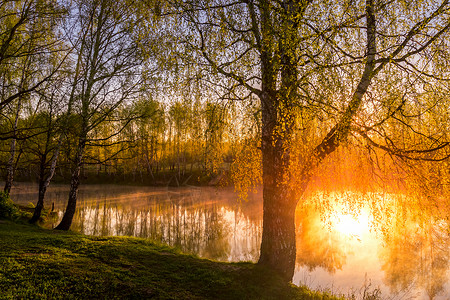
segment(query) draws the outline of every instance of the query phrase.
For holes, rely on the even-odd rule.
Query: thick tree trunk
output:
[[[269,77],[264,86],[263,84],[263,92],[260,97],[262,105],[262,143],[261,148],[262,152],[263,176],[263,231],[260,256],[258,263],[278,272],[286,281],[291,281],[295,268],[296,251],[295,210],[297,202],[294,195],[291,190],[291,186],[289,170],[290,156],[289,144],[292,132],[289,124],[285,123],[286,127],[280,132],[279,128],[280,122],[284,122],[288,120],[280,120],[280,116],[276,112],[280,104],[280,100],[273,91],[274,83]]]
[[[276,131],[274,114],[265,113],[271,109],[262,105],[267,109],[263,110],[262,147],[263,179],[263,231],[260,256],[258,263],[278,272],[286,281],[291,281],[295,270],[296,248],[295,211],[298,197],[292,191],[290,176],[289,171],[290,153],[287,145],[290,138],[290,130],[286,131],[283,135],[279,135],[274,132]],[[277,99],[273,98],[264,102],[269,103],[274,103]]]
[[[277,53],[272,52],[273,46],[267,44],[261,55],[262,71],[262,93],[260,94],[262,114],[262,142],[261,146],[262,152],[263,176],[263,231],[259,264],[264,265],[277,272],[287,281],[291,281],[295,270],[296,248],[295,212],[297,197],[292,191],[290,160],[291,151],[290,146],[294,123],[294,115],[293,104],[295,100],[297,81],[297,75],[296,54],[294,46],[296,42],[296,26],[293,22],[295,16],[302,13],[307,3],[302,4],[297,7],[292,1],[288,0],[282,3],[288,17],[282,20],[283,36],[278,45]],[[268,7],[262,17],[263,24],[270,19]],[[274,66],[274,62],[279,58],[279,68]],[[281,82],[277,81],[277,74],[281,74]],[[263,29],[264,35],[270,34]],[[278,90],[276,84],[280,84]]]
[[[294,203],[289,203],[286,193],[288,193],[288,186],[271,186],[265,185],[263,190],[264,206],[263,221],[264,227],[261,246],[261,254],[258,263],[267,266],[273,270],[277,271],[286,281],[291,281],[294,273],[296,254],[295,213],[295,205],[296,201],[291,201]]]

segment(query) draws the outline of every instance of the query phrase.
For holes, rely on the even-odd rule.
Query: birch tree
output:
[[[86,147],[96,143],[91,134],[95,128],[104,122],[111,121],[116,118],[115,113],[120,105],[136,96],[138,91],[141,66],[143,58],[139,51],[139,44],[133,33],[133,29],[138,22],[135,16],[132,5],[126,1],[116,1],[106,0],[90,1],[80,0],[74,2],[75,22],[73,27],[75,31],[72,35],[74,39],[73,43],[76,47],[74,60],[78,62],[71,84],[73,89],[73,111],[78,121],[77,127],[73,129],[72,133],[76,138],[72,160],[71,179],[68,203],[63,217],[59,225],[55,229],[66,230],[70,228],[76,207],[77,195]],[[114,137],[118,133],[114,133],[109,137],[105,137],[104,141]]]
[[[26,1],[0,1],[0,17],[1,21],[0,30],[0,75],[1,79],[0,112],[4,118],[10,111],[14,111],[12,124],[9,129],[0,133],[0,140],[10,140],[10,149],[9,158],[6,165],[6,170],[4,192],[9,193],[13,184],[15,168],[21,155],[17,155],[17,141],[19,137],[23,140],[27,138],[25,132],[27,128],[19,128],[18,123],[25,106],[36,105],[31,97],[35,95],[37,91],[57,73],[65,57],[55,58],[65,49],[58,36],[56,29],[65,13],[64,9],[60,4],[53,1]]]

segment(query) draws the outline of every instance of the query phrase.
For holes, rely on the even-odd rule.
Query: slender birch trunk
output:
[[[29,222],[33,224],[37,222],[40,218],[44,207],[44,201],[46,192],[49,185],[55,173],[56,168],[60,150],[62,146],[63,136],[61,133],[58,142],[58,144],[53,153],[50,164],[50,168],[47,175],[45,173],[45,161],[41,161],[40,169],[39,182],[38,200],[32,217]]]
[[[17,109],[13,127],[13,137],[10,144],[10,155],[7,163],[6,170],[6,175],[5,182],[4,191],[6,194],[10,194],[14,179],[15,171],[16,146],[17,142],[16,135],[17,134],[18,122],[20,114],[21,106],[21,100],[20,98],[17,105]]]

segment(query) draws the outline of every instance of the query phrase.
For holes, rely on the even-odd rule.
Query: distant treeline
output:
[[[84,157],[85,162],[81,170],[81,181],[88,183],[121,183],[155,185],[205,185],[230,184],[230,168],[242,141],[258,133],[249,127],[245,136],[239,133],[245,122],[237,123],[246,113],[233,106],[226,106],[221,103],[191,103],[182,101],[166,104],[153,100],[142,100],[130,105],[123,105],[118,111],[123,118],[103,123],[89,134]],[[43,110],[29,115],[21,115],[16,124],[19,138],[15,140],[15,150],[16,154],[14,159],[15,179],[21,181],[37,181],[41,172],[45,172],[49,167],[53,153],[58,146],[58,139],[62,133],[63,137],[53,181],[70,183],[76,139],[79,134],[77,115],[69,115],[69,125],[62,120],[68,116],[54,115]],[[10,143],[0,143],[1,174],[7,174],[7,167],[11,154]],[[4,120],[2,126],[3,130],[12,130],[10,121]],[[135,117],[126,117],[136,112]]]

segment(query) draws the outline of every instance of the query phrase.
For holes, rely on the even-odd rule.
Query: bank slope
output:
[[[144,239],[125,237],[92,237],[70,232],[51,231],[35,226],[17,224],[7,221],[0,221],[0,299],[7,299],[133,299],[334,299],[327,295],[311,292],[305,288],[299,288],[285,283],[269,271],[250,263],[222,263],[199,258],[181,253],[175,249],[165,246],[156,244]]]

